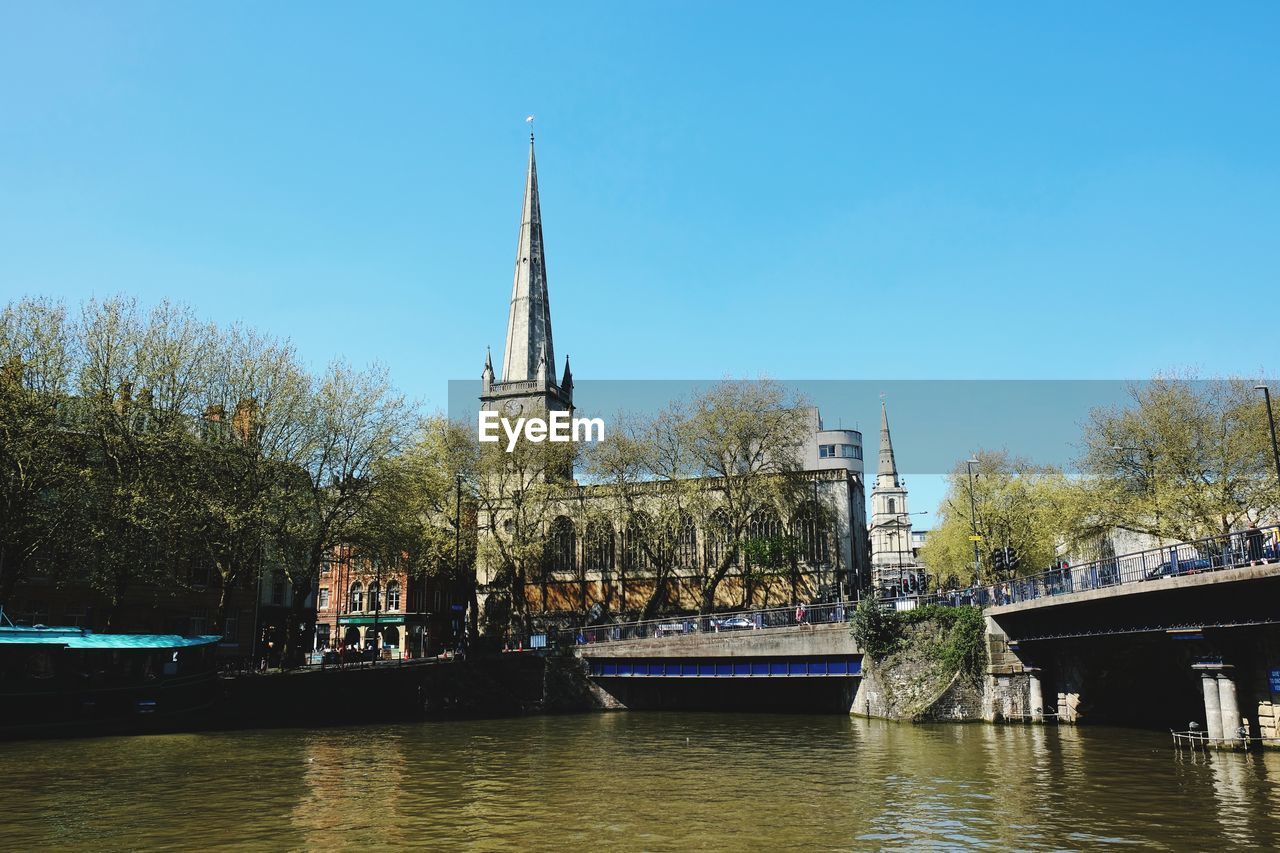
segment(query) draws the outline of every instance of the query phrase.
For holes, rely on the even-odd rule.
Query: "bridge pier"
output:
[[[1029,701],[1031,718],[1033,722],[1040,723],[1045,720],[1044,709],[1043,690],[1040,676],[1042,671],[1036,667],[1026,667],[1025,670],[1029,677]]]
[[[1242,725],[1242,719],[1238,703],[1236,686],[1233,676],[1233,667],[1224,665],[1216,675],[1223,732],[1223,738],[1235,745],[1238,739],[1237,734]]]
[[[1198,663],[1192,668],[1200,673],[1204,700],[1206,723],[1206,734],[1214,748],[1228,748],[1238,744],[1238,730],[1249,725],[1241,716],[1234,674],[1234,666],[1218,663]]]
[[[1220,741],[1223,737],[1223,724],[1220,694],[1216,678],[1217,665],[1205,664],[1197,664],[1192,668],[1200,672],[1203,692],[1206,721],[1206,735],[1212,743]]]

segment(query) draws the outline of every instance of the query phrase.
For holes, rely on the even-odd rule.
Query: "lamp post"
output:
[[[1277,487],[1280,488],[1280,447],[1278,449],[1275,422],[1272,411],[1271,399],[1268,386],[1261,384],[1256,386],[1254,390],[1259,390],[1263,392],[1273,453],[1274,460],[1277,472]]]
[[[973,543],[974,557],[974,568],[975,582],[980,581],[980,560],[979,545],[980,537],[978,533],[976,519],[976,497],[974,487],[974,479],[973,466],[979,464],[979,459],[971,458],[966,461],[969,480],[969,493],[971,504],[971,539]]]

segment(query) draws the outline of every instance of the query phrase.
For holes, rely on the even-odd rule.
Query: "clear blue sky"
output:
[[[601,4],[40,3],[0,7],[0,298],[43,293],[72,300],[124,291],[148,301],[174,296],[220,322],[238,319],[294,339],[310,362],[384,360],[405,392],[443,408],[447,380],[478,376],[486,344],[501,349],[525,159],[526,113],[538,115],[539,165],[556,345],[581,378],[699,378],[766,374],[782,378],[1117,378],[1187,367],[1209,374],[1274,372],[1280,256],[1280,3]]]

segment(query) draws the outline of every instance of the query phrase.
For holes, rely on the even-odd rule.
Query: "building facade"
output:
[[[339,651],[345,657],[375,657],[383,659],[404,659],[435,655],[445,650],[456,650],[463,644],[468,596],[463,585],[451,582],[411,576],[402,565],[387,567],[361,557],[350,546],[338,546],[323,563],[316,593],[316,651]]]

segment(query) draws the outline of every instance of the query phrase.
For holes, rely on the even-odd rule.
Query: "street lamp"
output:
[[[1254,390],[1259,390],[1263,392],[1266,408],[1274,461],[1276,466],[1277,474],[1277,484],[1280,488],[1280,448],[1278,448],[1276,430],[1274,417],[1272,411],[1271,399],[1268,386],[1261,384],[1256,386]]]
[[[980,563],[979,542],[981,538],[978,533],[976,519],[976,498],[975,494],[973,466],[979,464],[979,459],[971,458],[966,461],[969,480],[969,494],[971,502],[971,526],[972,530],[971,539],[974,551],[974,568],[975,582],[980,581]]]

